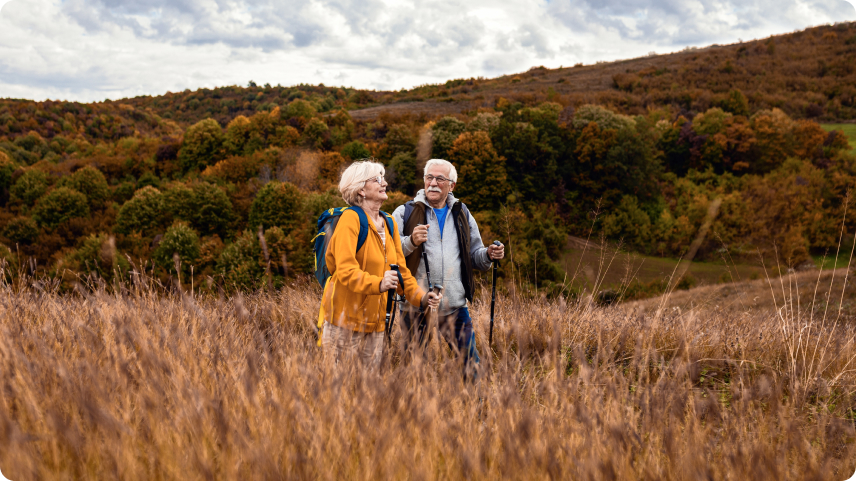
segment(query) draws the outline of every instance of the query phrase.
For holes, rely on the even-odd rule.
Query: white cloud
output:
[[[767,36],[822,23],[856,19],[856,9],[842,0],[688,0],[565,0],[518,2],[511,0],[430,1],[354,0],[13,0],[4,5],[0,14],[0,97],[59,98],[88,101],[232,84],[244,85],[250,80],[273,84],[320,83],[380,89],[396,89],[461,77],[490,76],[521,71],[536,65],[555,66],[641,56],[650,51],[667,52],[684,48]]]

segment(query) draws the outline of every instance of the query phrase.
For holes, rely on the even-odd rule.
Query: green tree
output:
[[[81,193],[66,187],[60,187],[53,190],[40,199],[33,208],[33,218],[39,225],[44,227],[53,228],[66,221],[73,218],[80,218],[89,216],[89,208],[87,198]]]
[[[327,149],[331,146],[330,139],[329,129],[327,125],[323,120],[316,118],[312,118],[305,127],[303,135],[305,143],[318,149]]]
[[[456,118],[447,116],[442,118],[433,125],[432,130],[432,158],[447,158],[448,151],[452,148],[452,144],[459,135],[464,132],[466,125]]]
[[[349,143],[342,147],[341,151],[341,155],[348,158],[352,160],[356,160],[371,157],[371,153],[365,145],[361,142],[356,140]]]
[[[250,208],[249,221],[249,226],[256,230],[260,224],[265,228],[278,226],[288,233],[297,228],[300,221],[300,214],[303,202],[303,197],[297,187],[290,183],[273,181],[268,183],[259,191]]]
[[[185,223],[181,222],[176,222],[166,230],[160,242],[155,250],[153,257],[157,265],[163,268],[172,274],[176,273],[175,269],[174,254],[178,255],[181,265],[182,273],[190,273],[190,266],[195,264],[198,260],[200,255],[200,241],[196,231]]]
[[[214,120],[209,118],[198,122],[186,130],[178,158],[180,166],[186,172],[198,169],[204,169],[207,165],[212,165],[225,157],[225,137],[219,124]]]
[[[286,108],[285,115],[286,118],[291,118],[296,117],[301,118],[307,121],[312,118],[314,118],[317,112],[310,102],[301,99],[297,99],[290,102]]]
[[[247,229],[231,243],[223,249],[217,261],[216,271],[223,279],[228,289],[252,289],[259,285],[263,270],[260,264],[262,257],[261,247],[255,234]]]
[[[32,168],[26,170],[15,182],[10,189],[11,199],[26,206],[30,206],[45,193],[48,187],[48,177],[46,173],[37,169]]]
[[[215,185],[207,182],[197,182],[191,185],[192,195],[192,207],[190,219],[190,223],[204,235],[216,234],[225,237],[227,233],[228,227],[235,217],[232,204],[225,192]]]
[[[475,211],[495,209],[504,202],[510,191],[507,181],[507,176],[505,168],[505,159],[497,154],[487,133],[483,131],[464,132],[455,140],[449,153],[449,160],[455,164],[458,174],[458,179],[455,193],[469,205],[470,209]]]
[[[608,238],[615,239],[623,239],[626,243],[647,252],[651,238],[651,218],[640,208],[638,200],[635,196],[625,195],[614,210],[604,215],[602,227],[604,235]]]
[[[13,242],[23,245],[29,245],[36,239],[39,233],[38,227],[36,223],[31,217],[19,216],[8,221],[3,231],[4,236]]]
[[[121,207],[118,213],[114,232],[129,234],[133,232],[139,232],[145,235],[149,235],[151,230],[162,224],[165,205],[163,195],[158,189],[148,186],[135,192],[134,196]]]
[[[71,188],[85,195],[89,203],[90,209],[96,209],[102,207],[111,197],[111,191],[104,175],[98,170],[90,166],[86,166],[59,180],[57,186]]]
[[[387,156],[392,157],[401,154],[412,154],[415,152],[416,140],[412,132],[408,126],[401,124],[394,124],[389,129],[384,137],[384,141],[387,145]]]
[[[421,179],[417,168],[415,156],[412,151],[397,153],[390,161],[387,167],[386,176],[392,189],[406,193],[411,196],[415,194],[420,184]]]

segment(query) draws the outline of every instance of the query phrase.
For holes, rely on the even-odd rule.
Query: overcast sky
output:
[[[0,97],[91,101],[226,85],[246,85],[248,81],[287,85],[302,83],[348,86],[373,89],[398,89],[455,78],[488,77],[523,71],[538,65],[553,67],[637,57],[653,51],[664,53],[695,46],[750,40],[827,23],[856,20],[856,8],[845,0],[555,0],[549,1],[471,0],[465,1],[297,0],[10,0],[0,9]]]

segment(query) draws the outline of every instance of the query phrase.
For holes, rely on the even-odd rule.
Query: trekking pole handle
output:
[[[491,244],[497,246],[501,247],[504,245],[498,240],[496,240]],[[491,261],[496,263],[498,266],[499,260],[497,259],[491,259]]]

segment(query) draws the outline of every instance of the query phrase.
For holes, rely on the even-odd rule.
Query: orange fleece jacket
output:
[[[379,291],[384,272],[390,269],[389,264],[399,264],[404,285],[398,287],[398,294],[403,293],[411,304],[418,307],[424,294],[406,266],[397,225],[393,229],[392,235],[386,230],[386,248],[369,218],[369,231],[366,241],[357,253],[356,249],[359,231],[359,215],[349,209],[342,214],[331,238],[326,255],[326,262],[331,275],[327,282],[322,299],[320,316],[331,324],[360,332],[378,332],[384,330],[387,293]]]

